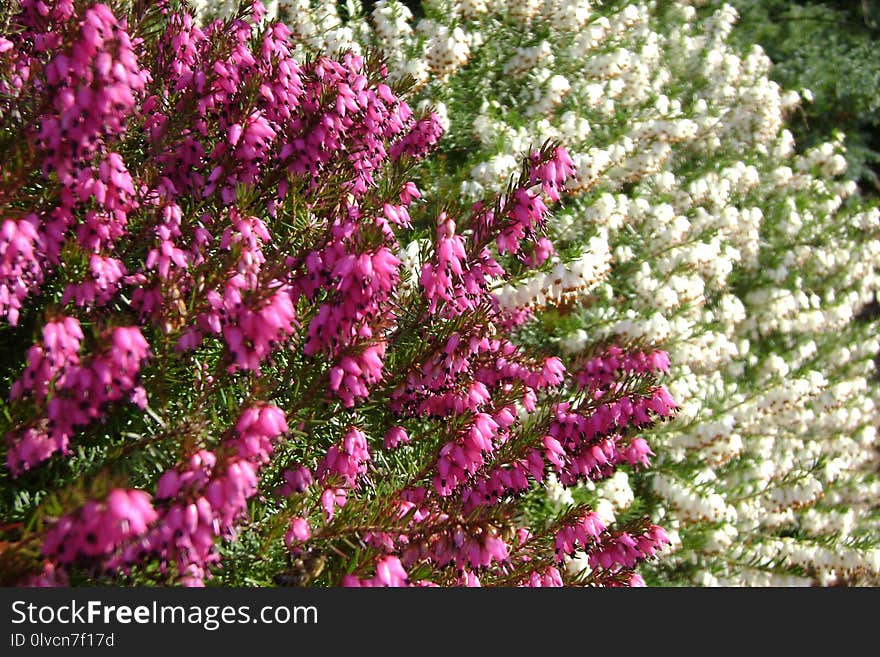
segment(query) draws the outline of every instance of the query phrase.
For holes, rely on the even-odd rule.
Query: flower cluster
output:
[[[151,74],[139,65],[130,36],[105,5],[97,4],[87,9],[79,20],[74,20],[74,2],[56,2],[51,12],[45,3],[26,0],[21,3],[20,30],[3,62],[13,73],[0,84],[8,95],[40,100],[18,116],[27,138],[15,148],[37,148],[40,156],[36,163],[44,176],[52,176],[58,186],[56,197],[44,206],[32,206],[24,216],[4,216],[0,277],[0,311],[13,325],[17,323],[23,302],[40,288],[47,274],[58,265],[65,244],[74,241],[93,255],[86,281],[71,285],[67,294],[81,303],[107,301],[107,292],[114,287],[123,273],[119,261],[103,251],[127,229],[128,215],[137,208],[136,189],[122,157],[111,146],[126,132],[128,120],[142,98]],[[13,172],[5,170],[7,185]]]
[[[156,501],[164,506],[157,524],[143,540],[125,547],[118,557],[124,563],[136,563],[144,560],[147,555],[159,559],[163,570],[172,561],[182,582],[187,585],[201,585],[208,573],[207,568],[219,558],[215,543],[217,537],[228,537],[233,534],[237,523],[246,514],[248,500],[256,494],[259,468],[269,462],[273,449],[273,441],[283,435],[288,429],[284,413],[273,404],[261,404],[244,410],[235,426],[233,436],[220,446],[228,451],[219,453],[203,450],[194,454],[184,463],[164,473],[156,483]]]
[[[310,12],[287,25],[269,20],[261,3],[204,25],[177,2],[137,3],[116,14],[102,3],[27,2],[9,13],[10,37],[0,43],[0,141],[14,145],[0,172],[2,337],[21,351],[5,362],[3,377],[11,386],[4,427],[13,525],[1,559],[14,559],[13,583],[54,585],[70,581],[189,585],[285,582],[359,586],[638,584],[636,568],[666,542],[647,517],[594,523],[590,541],[579,529],[593,515],[588,502],[550,519],[529,517],[525,495],[549,482],[548,467],[562,486],[600,482],[626,467],[647,465],[649,450],[639,433],[672,415],[675,406],[658,381],[664,357],[610,347],[600,373],[575,374],[559,357],[517,341],[495,292],[503,284],[537,272],[556,251],[549,234],[551,212],[578,171],[566,148],[554,143],[528,149],[507,190],[440,210],[421,175],[447,121],[442,111],[413,112],[382,61],[351,47],[356,33],[310,31]],[[478,44],[454,29],[432,43],[430,70],[451,76]],[[591,576],[570,568],[554,537],[563,530],[590,562]],[[422,258],[416,273],[403,264],[415,243]],[[303,46],[321,40],[325,52],[303,56]],[[396,16],[381,2],[386,29]]]
[[[82,363],[78,354],[83,335],[79,322],[70,316],[46,324],[43,328],[43,341],[28,349],[28,364],[20,378],[13,384],[11,396],[15,400],[28,396],[34,400],[38,410],[33,416],[6,434],[7,450],[7,467],[16,475],[44,461],[57,452],[68,453],[70,441],[77,429],[103,417],[108,405],[125,399],[142,408],[146,405],[146,393],[136,382],[143,362],[148,357],[149,347],[138,327],[118,327],[105,333],[106,348]]]
[[[425,18],[415,22],[402,3],[387,0],[365,15],[337,22],[360,46],[375,45],[386,51],[392,75],[413,75],[423,101],[439,109],[451,127],[444,143],[449,167],[427,193],[441,192],[477,200],[488,190],[501,192],[535,143],[558,139],[570,154],[574,172],[547,232],[554,248],[535,255],[549,260],[542,269],[498,282],[495,289],[508,326],[521,326],[523,338],[558,345],[565,358],[578,362],[600,342],[657,347],[669,353],[668,382],[681,413],[649,438],[657,463],[644,477],[646,502],[669,530],[676,553],[651,574],[661,582],[673,577],[700,584],[835,583],[876,573],[876,385],[873,379],[877,324],[871,310],[880,282],[880,212],[860,198],[854,184],[840,180],[845,164],[841,137],[798,154],[784,120],[802,102],[799,94],[781,89],[767,77],[770,63],[759,46],[742,53],[731,44],[737,11],[723,3],[594,3],[565,0],[498,2],[440,0],[423,3]],[[586,485],[574,493],[621,510],[633,502],[631,485],[614,475],[614,487]],[[827,559],[817,545],[849,555],[845,560]]]
[[[143,491],[116,489],[109,493],[104,502],[88,501],[77,514],[65,516],[48,531],[41,551],[56,564],[63,565],[72,563],[79,559],[93,559],[106,557],[119,545],[132,539],[136,539],[145,534],[149,526],[157,520],[158,516],[151,503],[150,496]]]

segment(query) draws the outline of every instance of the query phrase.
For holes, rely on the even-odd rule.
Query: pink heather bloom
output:
[[[409,443],[410,439],[404,428],[399,426],[392,426],[386,433],[384,437],[384,445],[386,449],[393,449],[399,446],[399,445]]]
[[[561,587],[565,585],[559,570],[554,567],[551,567],[542,572],[534,571],[528,576],[530,577],[520,585],[524,587]]]
[[[404,206],[408,206],[416,199],[421,198],[421,194],[416,185],[412,181],[407,181],[404,186],[399,195],[400,201]]]
[[[240,457],[262,464],[268,463],[273,449],[273,441],[288,431],[288,426],[283,411],[273,404],[265,403],[252,406],[245,410],[240,417],[235,427],[238,434],[237,449]]]
[[[474,573],[468,570],[464,570],[461,578],[459,582],[459,586],[470,587],[481,587],[481,583],[479,577]]]
[[[624,460],[631,465],[636,466],[640,465],[646,467],[650,467],[650,457],[654,455],[647,442],[642,437],[637,437],[631,441],[629,445],[623,450],[622,455]]]
[[[431,112],[426,118],[419,120],[408,134],[390,148],[389,153],[394,162],[403,156],[408,156],[415,159],[419,159],[425,156],[429,150],[437,144],[443,133],[443,128],[436,113]]]
[[[88,501],[78,513],[62,517],[48,532],[42,548],[42,554],[62,564],[70,563],[81,557],[91,558],[109,555],[125,541],[145,534],[149,526],[157,520],[158,516],[151,503],[149,495],[143,491],[115,489],[108,496],[105,502]]]
[[[438,226],[436,234],[434,258],[423,265],[421,271],[420,284],[429,303],[429,312],[435,313],[440,303],[445,302],[444,315],[452,317],[473,310],[489,298],[487,287],[490,278],[503,275],[504,271],[490,255],[486,249],[481,250],[477,258],[469,260],[466,253],[464,238],[456,233],[456,225],[454,220],[441,213],[437,221]]]
[[[668,537],[663,529],[655,525],[651,525],[641,534],[636,536],[624,531],[610,534],[590,553],[589,558],[590,567],[594,569],[601,568],[608,571],[615,572],[621,568],[631,569],[640,561],[654,556],[662,547],[670,542]]]
[[[41,572],[32,575],[21,581],[20,586],[31,588],[68,587],[69,581],[66,572],[54,563],[48,561],[43,564]]]
[[[559,441],[551,436],[545,436],[543,442],[545,449],[545,455],[548,461],[554,464],[560,469],[564,468],[564,464],[561,458],[565,455],[565,451]]]
[[[48,394],[49,386],[56,378],[61,379],[69,369],[79,364],[78,352],[84,336],[78,321],[70,316],[58,320],[47,322],[42,329],[42,344],[34,344],[28,351],[28,365],[20,378],[14,382],[9,396],[13,399],[19,399],[28,393],[38,401],[44,401]]]
[[[647,352],[625,352],[619,347],[613,345],[606,348],[603,354],[589,359],[582,364],[576,375],[576,379],[580,387],[587,389],[603,389],[618,380],[621,373],[638,373],[642,374],[668,371],[669,363],[669,357],[667,353],[659,350]]]
[[[328,522],[332,520],[335,514],[335,509],[344,507],[347,501],[347,493],[345,488],[325,488],[320,497],[320,502],[325,518]]]
[[[247,502],[257,492],[257,473],[263,455],[255,454],[252,461],[234,456],[220,463],[215,453],[203,450],[192,455],[175,469],[167,471],[158,481],[156,497],[163,509],[157,525],[140,542],[130,544],[116,559],[107,562],[112,566],[138,561],[148,555],[175,562],[180,574],[180,583],[186,585],[202,585],[208,567],[219,560],[215,539],[229,537],[238,521],[247,513]],[[253,422],[261,423],[259,417]]]
[[[341,445],[334,445],[329,448],[325,457],[316,468],[316,476],[320,482],[330,482],[340,480],[348,489],[357,487],[359,478],[367,472],[367,463],[372,460],[366,437],[363,432],[352,426],[344,435]]]
[[[226,281],[222,289],[211,289],[206,292],[207,309],[198,317],[198,331],[194,328],[181,337],[178,348],[184,351],[199,346],[203,334],[222,334],[233,361],[229,368],[233,372],[239,369],[249,370],[259,373],[261,364],[272,352],[289,339],[298,326],[294,305],[293,290],[283,281],[276,279],[263,280],[262,271],[265,260],[262,249],[272,239],[263,220],[252,216],[242,216],[234,206],[228,213],[230,225],[222,234],[219,245],[222,250],[236,252],[238,257],[235,269]],[[171,262],[182,268],[187,268],[189,259],[195,262],[204,260],[200,252],[188,258],[181,252],[175,257],[177,247],[167,241],[178,233],[176,216],[172,215],[166,222],[170,228],[159,235],[165,242],[152,261],[148,258],[148,267],[154,262],[158,262],[160,276],[164,276],[162,254],[167,254]],[[210,242],[210,234],[203,228],[199,242],[206,245]],[[271,294],[254,295],[263,285]]]
[[[143,386],[136,386],[132,391],[129,397],[130,402],[142,409],[146,409],[148,405],[148,400],[146,391]]]
[[[335,393],[343,402],[346,407],[353,407],[357,399],[368,397],[368,386],[381,381],[383,373],[386,342],[378,342],[369,346],[361,352],[350,356],[343,356],[338,365],[331,368],[329,375],[331,392]]]
[[[307,541],[311,536],[311,530],[307,519],[297,517],[291,520],[288,531],[285,535],[285,544],[290,548],[299,543]]]
[[[560,192],[564,187],[566,181],[574,176],[576,172],[573,162],[565,148],[557,147],[552,150],[551,157],[541,162],[540,154],[535,151],[532,155],[533,167],[530,173],[530,185],[540,182],[543,193],[553,202],[560,200]]]
[[[397,557],[387,557],[380,560],[377,564],[375,582],[381,586],[396,586],[408,583],[408,575]]]
[[[122,136],[151,75],[139,66],[132,41],[105,4],[94,4],[71,26],[70,44],[61,44],[62,24],[73,18],[74,8],[71,2],[55,3],[50,11],[44,4],[26,0],[19,18],[26,29],[22,37],[33,41],[34,53],[17,52],[19,66],[28,69],[30,56],[44,63],[45,81],[29,79],[27,92],[39,96],[44,113],[37,118],[36,144],[44,155],[42,170],[46,177],[53,173],[60,186],[59,206],[42,216],[31,215],[17,222],[4,221],[0,246],[0,311],[15,325],[21,302],[40,287],[45,273],[56,265],[61,248],[73,225],[73,206],[78,202],[93,204],[76,230],[77,243],[96,254],[125,233],[128,213],[137,207],[132,181],[120,156],[108,150],[105,144]],[[116,265],[107,269],[93,262],[94,288],[71,289],[68,298],[76,298],[79,303],[88,303],[91,297],[109,294],[115,283]],[[4,48],[11,52],[22,46],[17,39],[4,40]]]
[[[606,527],[596,513],[590,512],[577,519],[571,524],[561,527],[556,533],[554,546],[558,561],[562,561],[564,557],[573,555],[577,548],[588,550],[597,544]]]
[[[545,360],[541,373],[544,380],[544,385],[555,386],[563,382],[566,369],[561,360],[555,357],[550,357]]]
[[[525,238],[544,226],[549,210],[540,197],[527,189],[517,188],[513,194],[510,205],[506,209],[511,220],[509,224],[501,233],[496,240],[499,253],[518,253],[522,250],[520,244]]]
[[[301,494],[307,491],[313,482],[313,478],[310,470],[304,466],[300,466],[292,469],[285,470],[283,474],[285,482],[278,490],[278,494],[287,497],[294,494]]]
[[[535,242],[532,253],[525,255],[524,260],[525,264],[531,268],[537,268],[549,259],[555,252],[552,242],[546,237],[541,237]]]
[[[70,317],[46,324],[43,333],[43,343],[31,347],[28,352],[29,364],[22,378],[13,385],[12,398],[31,394],[38,403],[39,418],[27,426],[10,432],[5,436],[8,446],[7,465],[15,476],[47,459],[56,452],[66,453],[70,440],[78,427],[84,426],[101,417],[107,404],[131,397],[132,392],[136,391],[138,374],[149,353],[149,347],[138,327],[116,327],[105,336],[105,350],[82,363],[77,353],[83,335],[79,323]],[[50,399],[46,393],[51,382],[56,393]],[[136,394],[133,401],[145,403],[145,399]],[[45,430],[40,419],[45,420]]]
[[[411,227],[411,220],[407,209],[405,205],[393,205],[386,202],[383,206],[383,214],[388,220],[388,221],[397,226],[407,228]]]
[[[52,435],[31,427],[28,427],[19,433],[11,432],[6,436],[8,447],[6,464],[11,473],[16,476],[29,469],[34,465],[43,462],[59,451],[66,451],[68,444],[68,435],[54,431]]]
[[[629,587],[646,587],[647,585],[645,581],[639,573],[634,573],[629,577],[628,584]]]
[[[376,573],[374,577],[370,579],[360,579],[353,575],[349,575],[344,578],[342,584],[347,587],[406,587],[411,585],[408,574],[401,563],[399,558],[395,556],[387,556],[380,559],[376,565]]]
[[[0,226],[0,314],[4,314],[11,325],[17,325],[22,302],[43,283],[44,272],[38,255],[43,242],[37,228],[38,218],[33,214],[17,221],[10,219],[4,220]]]

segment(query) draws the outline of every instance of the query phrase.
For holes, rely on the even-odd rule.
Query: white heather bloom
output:
[[[421,239],[419,240],[414,240],[402,248],[400,252],[396,254],[401,262],[401,271],[405,273],[405,277],[410,285],[417,285],[420,277],[421,269],[427,257],[430,255],[432,244],[429,239]]]
[[[614,523],[616,519],[614,508],[609,500],[600,498],[595,505],[594,511],[605,525],[608,526]]]
[[[533,19],[542,8],[543,0],[514,0],[511,2],[503,3],[507,11],[509,16],[522,25],[529,25]]]
[[[726,504],[724,498],[707,485],[697,486],[691,485],[664,475],[655,475],[652,480],[653,490],[669,501],[684,520],[691,521],[697,520],[711,522],[726,521],[730,522],[735,521],[738,512]]]
[[[399,56],[402,49],[410,43],[414,32],[411,23],[413,17],[411,12],[407,6],[399,2],[386,0],[380,0],[375,3],[372,13],[372,22],[376,39],[386,53]]]
[[[537,271],[516,285],[506,284],[494,292],[502,309],[526,308],[534,310],[544,308],[552,304],[570,303],[582,297],[597,287],[609,273],[611,259],[607,239],[601,234],[590,239],[580,257],[567,263],[555,259],[549,271]]]
[[[544,88],[536,87],[533,92],[533,101],[528,111],[534,116],[541,116],[551,111],[558,106],[570,90],[570,84],[564,76],[556,74],[549,77],[543,87]]]
[[[634,494],[629,482],[629,478],[626,472],[622,470],[618,470],[610,477],[597,486],[597,492],[600,497],[608,501],[616,512],[620,512],[628,508],[634,502]]]
[[[539,64],[552,66],[554,57],[551,45],[548,41],[542,41],[534,46],[518,48],[515,53],[505,64],[503,70],[503,74],[515,77],[519,77],[536,68]]]
[[[469,182],[475,182],[479,184],[481,190],[491,190],[499,193],[505,188],[510,177],[520,169],[520,163],[512,154],[502,153],[476,165],[470,172],[471,177]]]
[[[565,564],[566,572],[570,575],[575,575],[580,574],[587,575],[591,572],[591,568],[589,564],[589,555],[583,551],[576,551],[572,557],[565,557]]]
[[[738,532],[734,526],[730,524],[725,524],[717,528],[712,530],[707,534],[705,548],[709,553],[726,553],[733,545],[738,536]]]
[[[433,34],[425,46],[425,59],[431,72],[442,81],[446,79],[459,68],[467,62],[470,56],[470,49],[467,36],[459,26],[450,30],[444,25],[430,25],[426,24],[422,30]]]
[[[553,505],[559,508],[563,508],[574,504],[574,500],[571,491],[560,484],[554,473],[550,473],[546,478],[545,485],[547,491],[548,499]]]

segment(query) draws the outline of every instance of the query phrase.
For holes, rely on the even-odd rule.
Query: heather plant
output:
[[[670,530],[675,552],[649,569],[649,581],[680,584],[824,584],[857,582],[880,571],[877,504],[876,316],[869,311],[878,287],[880,214],[845,178],[845,148],[841,135],[798,152],[786,123],[802,99],[769,79],[770,61],[757,45],[746,52],[730,43],[737,13],[729,4],[713,9],[698,2],[588,2],[580,0],[453,0],[422,3],[423,15],[415,19],[404,3],[379,1],[365,14],[352,4],[342,13],[334,2],[279,1],[278,10],[307,50],[381,48],[388,58],[391,78],[414,80],[420,105],[432,106],[448,131],[436,156],[423,163],[430,195],[457,201],[504,190],[523,155],[548,138],[566,146],[576,170],[562,194],[563,201],[535,255],[541,265],[492,289],[516,342],[554,351],[568,363],[579,362],[597,341],[669,352],[668,387],[681,407],[676,419],[648,432],[657,458],[650,472],[617,472],[602,483],[545,490],[549,510],[589,498],[616,514],[649,511]]]
[[[675,404],[657,378],[670,367],[665,351],[600,339],[566,364],[544,347],[511,341],[510,330],[521,318],[500,306],[493,291],[501,281],[526,278],[554,251],[546,227],[576,166],[565,149],[552,142],[530,149],[506,188],[469,203],[448,203],[429,194],[431,166],[419,163],[437,147],[442,131],[437,113],[411,111],[402,81],[388,82],[385,63],[368,53],[302,54],[286,25],[270,21],[260,3],[238,9],[228,19],[202,25],[179,3],[23,2],[3,8],[0,44],[0,289],[3,453],[0,576],[5,584],[321,584],[354,586],[640,584],[636,566],[669,542],[665,531],[638,510],[614,517],[599,499],[551,505],[543,490],[563,491],[648,466],[651,449],[640,433],[674,413]]]
[[[791,118],[790,125],[800,148],[817,146],[829,134],[839,130],[844,133],[846,150],[844,154],[848,164],[846,175],[868,186],[874,193],[880,186],[877,171],[880,160],[880,143],[877,136],[880,122],[880,62],[874,53],[879,27],[880,4],[875,0],[862,0],[858,2],[822,1],[794,2],[790,0],[739,0],[733,4],[742,16],[731,36],[735,44],[748,47],[756,41],[762,45],[773,62],[770,75],[785,88],[808,89],[808,99]]]

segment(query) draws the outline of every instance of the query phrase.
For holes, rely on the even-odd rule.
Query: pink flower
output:
[[[141,409],[146,409],[148,405],[148,400],[146,392],[143,386],[136,386],[132,391],[130,395],[130,401]]]
[[[408,443],[410,439],[403,427],[393,426],[386,433],[384,437],[384,445],[386,449],[393,449],[399,446],[399,445]]]
[[[285,536],[285,543],[289,548],[299,543],[307,541],[311,536],[311,530],[307,520],[303,518],[292,518],[289,528]]]
[[[527,580],[525,580],[520,586],[529,587],[562,587],[564,584],[560,573],[558,569],[554,567],[548,567],[544,572],[532,571]]]
[[[14,398],[30,394],[38,403],[38,419],[44,419],[48,430],[36,429],[40,422],[35,420],[31,426],[9,432],[6,437],[9,448],[6,464],[15,475],[47,459],[57,451],[66,452],[69,442],[77,427],[85,426],[100,417],[108,404],[128,397],[137,402],[145,402],[138,393],[136,381],[143,362],[149,356],[149,348],[138,327],[116,327],[105,336],[105,350],[82,363],[77,353],[83,336],[79,323],[73,318],[63,318],[44,327],[42,344],[33,345],[28,352],[30,362],[22,378],[14,384],[11,392]],[[55,395],[49,398],[47,393],[50,385],[54,386]]]
[[[378,560],[376,564],[376,575],[372,578],[363,580],[353,575],[349,575],[343,578],[342,585],[348,587],[402,587],[411,586],[408,574],[401,563],[399,558],[395,556],[387,556]]]
[[[320,501],[325,517],[328,522],[334,518],[336,507],[344,507],[347,500],[347,491],[343,488],[325,488],[320,497]]]
[[[107,555],[131,538],[144,535],[150,525],[156,521],[158,516],[150,501],[150,496],[143,491],[115,489],[108,496],[105,502],[88,501],[79,512],[63,517],[50,529],[43,544],[42,553],[60,563],[70,563],[81,557],[93,558]]]
[[[561,147],[555,147],[552,152],[551,157],[541,162],[540,154],[536,152],[532,154],[533,162],[538,163],[532,170],[530,176],[530,184],[541,183],[543,193],[554,202],[560,200],[560,191],[567,180],[575,175],[575,168],[573,162],[565,149]]]
[[[417,160],[424,157],[431,148],[436,145],[443,133],[443,128],[436,113],[431,112],[426,118],[419,120],[409,133],[402,139],[393,145],[389,152],[393,162],[404,156],[408,156]]]
[[[344,436],[341,445],[334,445],[329,448],[326,455],[317,468],[316,475],[320,481],[325,482],[340,479],[346,487],[353,488],[358,485],[358,478],[366,473],[367,463],[371,460],[371,456],[365,435],[355,427],[351,427]]]
[[[22,302],[43,283],[44,273],[43,264],[39,255],[43,240],[37,230],[38,218],[32,214],[21,220],[16,221],[9,219],[4,220],[0,229],[0,313],[5,314],[10,324],[17,325]]]
[[[244,411],[236,424],[238,454],[242,457],[260,463],[267,463],[272,452],[274,440],[287,432],[288,426],[283,411],[273,404],[264,403],[252,406]]]
[[[296,468],[285,470],[283,474],[286,483],[277,491],[284,496],[289,496],[293,494],[302,494],[310,487],[313,482],[313,478],[309,469],[304,466],[301,466]]]
[[[496,249],[515,265],[510,274],[541,265],[554,251],[545,224],[574,168],[564,148],[532,153],[526,173],[501,197],[476,204],[463,216],[440,212],[430,252],[414,286],[401,287],[401,248],[411,236],[421,191],[402,174],[436,145],[442,131],[436,114],[420,117],[380,79],[388,73],[352,53],[299,62],[290,28],[263,21],[264,7],[201,28],[187,12],[164,11],[160,30],[132,36],[106,5],[23,0],[8,38],[0,38],[0,96],[35,109],[33,128],[20,131],[22,152],[38,154],[38,171],[18,171],[20,157],[3,164],[5,178],[38,181],[17,191],[15,213],[0,218],[0,314],[10,323],[35,322],[39,338],[26,352],[10,393],[17,416],[5,435],[8,466],[14,476],[72,448],[81,432],[138,424],[149,399],[157,412],[143,422],[165,426],[155,448],[181,450],[181,461],[159,474],[153,499],[143,491],[114,490],[47,524],[42,553],[49,563],[35,581],[65,582],[64,565],[76,563],[83,573],[126,573],[135,566],[158,582],[202,587],[222,566],[223,542],[236,540],[253,504],[281,514],[287,547],[297,553],[305,541],[357,546],[342,583],[360,586],[428,586],[435,582],[411,582],[408,573],[429,572],[436,582],[472,585],[503,583],[558,586],[566,575],[550,565],[581,549],[589,553],[597,583],[638,583],[631,570],[668,541],[661,529],[634,522],[621,532],[580,506],[540,533],[514,524],[518,501],[553,469],[563,487],[606,477],[622,464],[647,465],[651,449],[636,432],[676,410],[667,392],[654,384],[623,395],[621,382],[664,372],[669,364],[666,353],[609,347],[567,366],[514,344],[509,331],[531,319],[527,312],[501,314],[492,288],[509,274],[498,264]],[[399,472],[400,454],[373,453],[380,438],[387,451],[411,441],[406,427],[419,427],[418,468]],[[84,322],[43,307],[45,281],[59,280],[61,303]],[[303,379],[288,390],[274,378],[277,371]],[[190,383],[189,400],[205,408],[189,408],[176,396]],[[281,476],[276,498],[261,497]]]

